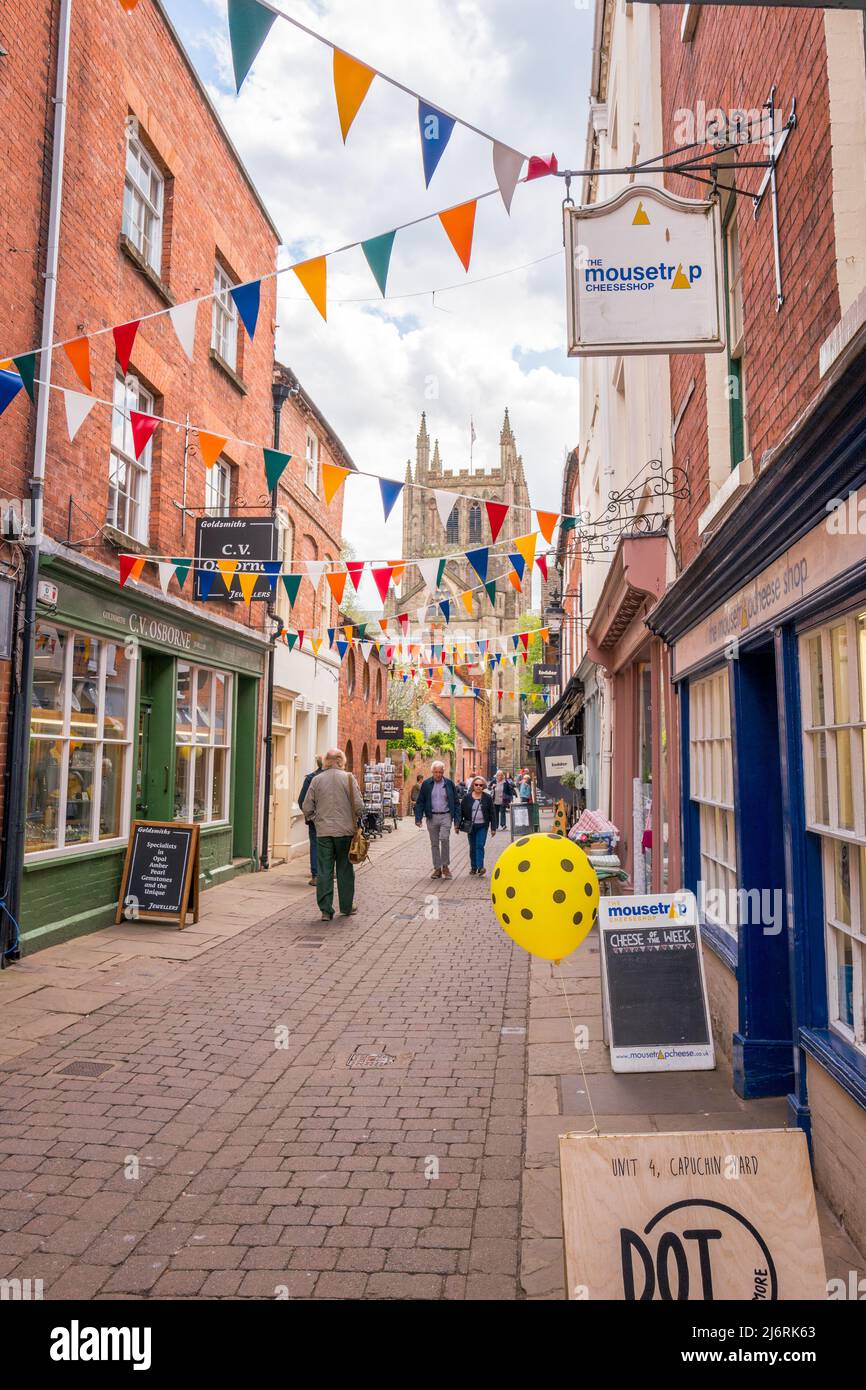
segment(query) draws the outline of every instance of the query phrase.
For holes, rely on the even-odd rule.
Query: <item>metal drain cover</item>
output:
[[[77,1060],[56,1069],[56,1074],[67,1076],[91,1078],[96,1078],[111,1070],[117,1064],[90,1060]]]
[[[356,1052],[348,1060],[346,1064],[348,1068],[361,1069],[380,1068],[390,1065],[396,1060],[394,1056],[383,1054]]]

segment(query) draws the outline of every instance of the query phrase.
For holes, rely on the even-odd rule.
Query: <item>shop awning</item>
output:
[[[584,698],[583,685],[573,674],[559,699],[552,705],[532,728],[527,730],[527,738],[531,742],[556,719],[561,718],[570,713],[576,714],[582,706]]]

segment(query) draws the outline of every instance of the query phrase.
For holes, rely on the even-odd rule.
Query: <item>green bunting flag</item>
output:
[[[174,567],[174,571],[178,586],[182,589],[192,564],[192,559],[181,557],[179,558],[173,558],[171,563]]]
[[[485,587],[489,598],[492,605],[495,607],[496,601],[496,585],[495,581],[490,581],[485,583]]]
[[[302,578],[301,574],[285,574],[281,576],[291,609],[296,601]]]
[[[268,448],[263,448],[263,452],[267,486],[268,492],[273,492],[293,455]]]
[[[386,291],[386,287],[390,261],[396,232],[391,231],[362,242],[362,249],[370,269],[384,298]]]
[[[287,632],[286,635],[286,641],[289,651],[291,651],[297,641],[297,633]]]
[[[277,16],[275,12],[266,8],[255,0],[228,0],[228,16],[229,34],[236,88],[238,93]]]
[[[18,371],[31,402],[35,401],[34,385],[36,361],[36,353],[28,353],[11,359]]]

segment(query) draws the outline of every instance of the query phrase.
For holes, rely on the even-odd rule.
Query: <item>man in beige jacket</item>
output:
[[[314,824],[317,838],[318,859],[316,884],[318,904],[323,920],[331,921],[334,915],[333,880],[336,872],[339,906],[343,916],[353,915],[358,909],[353,905],[354,891],[354,869],[349,859],[349,850],[356,827],[364,812],[364,803],[356,780],[352,774],[345,771],[345,756],[340,749],[331,749],[325,754],[323,771],[312,780],[304,800],[303,809],[305,820]]]

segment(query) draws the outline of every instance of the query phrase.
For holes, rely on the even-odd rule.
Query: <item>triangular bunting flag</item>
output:
[[[428,591],[435,592],[438,588],[441,575],[440,561],[437,557],[432,559],[417,560],[415,563],[421,574]]]
[[[228,0],[228,14],[229,34],[236,89],[239,93],[241,87],[277,16],[275,12],[252,0]]]
[[[358,591],[359,584],[366,561],[346,561],[346,570],[349,577],[356,592]]]
[[[520,577],[513,570],[508,573],[509,581],[517,593],[522,593],[522,585]]]
[[[337,640],[336,647],[341,661],[344,657],[349,645],[347,641],[343,640]]]
[[[482,582],[486,582],[488,569],[489,551],[489,547],[483,547],[465,553],[466,558],[475,570]]]
[[[135,456],[138,460],[151,439],[160,422],[158,418],[137,411],[131,410],[129,414],[129,418]]]
[[[372,641],[367,640],[359,643],[363,658],[366,664],[369,660],[373,645]]]
[[[227,442],[227,438],[201,431],[198,431],[198,441],[202,459],[208,471],[215,464]]]
[[[455,120],[419,98],[418,113],[425,183],[428,187],[449,141],[455,125]]]
[[[216,562],[216,568],[222,577],[227,592],[231,592],[233,577],[238,568],[238,560],[220,560]]]
[[[403,483],[384,478],[379,479],[385,522],[389,519],[390,514],[404,487]]]
[[[238,581],[242,594],[244,603],[248,605],[251,601],[253,592],[256,586],[259,576],[253,572],[243,572],[238,574]]]
[[[94,398],[65,387],[63,391],[67,425],[70,441],[74,440],[81,426],[96,403]]]
[[[543,554],[536,557],[536,564],[542,575],[545,581],[547,581],[548,577],[547,556]]]
[[[321,637],[316,636],[311,638],[311,645],[313,650],[314,656],[318,656],[319,651],[321,648],[323,641]]]
[[[559,514],[550,512],[536,511],[536,515],[538,523],[539,529],[545,540],[549,545],[552,541],[553,533],[559,518]]]
[[[35,401],[34,382],[35,378],[36,352],[31,352],[12,359],[17,369],[25,389],[31,401]]]
[[[485,588],[491,603],[495,608],[496,600],[496,581],[490,581],[485,583]]]
[[[269,448],[263,448],[263,453],[267,487],[268,492],[273,492],[277,487],[279,480],[288,464],[292,460],[292,455]]]
[[[264,570],[264,577],[267,579],[272,595],[275,593],[277,580],[279,576],[281,568],[281,563],[278,559],[277,561],[266,561],[261,563]]]
[[[343,483],[350,470],[327,462],[322,462],[322,479],[326,505],[330,505]]]
[[[80,337],[62,345],[66,354],[81,384],[89,391],[93,391],[90,363],[90,354],[89,339],[85,337]]]
[[[289,600],[290,609],[293,607],[297,598],[302,578],[301,574],[286,574],[281,576],[284,587]]]
[[[390,262],[396,231],[391,231],[363,241],[361,246],[369,267],[383,296],[385,295]]]
[[[173,328],[188,359],[192,362],[194,350],[194,341],[198,303],[197,299],[176,305],[169,309],[169,315]]]
[[[302,649],[305,634],[305,630],[299,629],[297,632],[297,643],[299,651]]]
[[[488,501],[485,504],[489,522],[491,529],[492,541],[495,543],[509,510],[509,506],[503,503]]]
[[[305,561],[307,576],[314,590],[318,590],[322,575],[326,570],[328,561],[312,560]]]
[[[16,372],[12,372],[5,370],[0,370],[0,416],[3,413],[22,388],[23,384],[20,375]]]
[[[343,51],[335,48],[333,56],[333,78],[342,138],[345,144],[349,130],[369,89],[375,75],[375,71]]]
[[[455,505],[456,499],[453,493],[443,490],[434,490],[434,495],[440,520],[443,527],[447,527],[448,521]]]
[[[322,256],[298,264],[292,267],[297,277],[323,318],[327,320],[326,303],[326,291],[327,279],[326,258]]]
[[[173,558],[171,563],[173,564],[176,581],[182,590],[192,564],[192,560],[188,558]]]
[[[537,537],[537,533],[532,533],[528,535],[514,538],[513,543],[523,558],[527,566],[531,567],[534,561]]]
[[[296,633],[287,632],[285,635],[285,641],[290,653],[298,640],[298,634]]]
[[[450,623],[451,604],[449,600],[444,600],[439,602],[439,606],[445,619],[446,624]]]
[[[525,573],[526,566],[526,562],[522,554],[517,553],[515,554],[509,554],[508,558],[521,583]]]
[[[527,173],[527,181],[554,174],[558,171],[557,157],[553,154],[547,159],[536,156],[530,156]]]
[[[127,373],[133,346],[140,321],[136,320],[123,325],[114,326],[113,331],[117,359],[122,371]]]
[[[166,561],[162,561],[158,563],[158,573],[160,586],[163,594],[167,595],[168,587],[170,581],[175,572],[175,568],[172,562]]]
[[[329,586],[334,600],[338,606],[342,603],[346,583],[347,575],[345,571],[341,572],[329,572],[326,577]]]
[[[391,581],[392,573],[391,567],[385,567],[377,569],[372,569],[372,574],[382,601],[385,601]]]
[[[493,165],[498,187],[507,211],[510,215],[512,198],[524,163],[524,156],[517,151],[498,142],[494,142],[493,149]]]
[[[468,273],[470,263],[476,210],[476,199],[439,213],[439,218],[453,247],[465,269]]]
[[[230,288],[230,293],[246,331],[252,341],[254,337],[260,305],[260,295],[261,283],[259,280]]]
[[[469,590],[462,593],[461,597],[468,615],[472,616],[473,612],[473,591]]]
[[[119,586],[123,588],[129,579],[137,581],[141,574],[145,563],[145,558],[138,556],[119,554]]]

